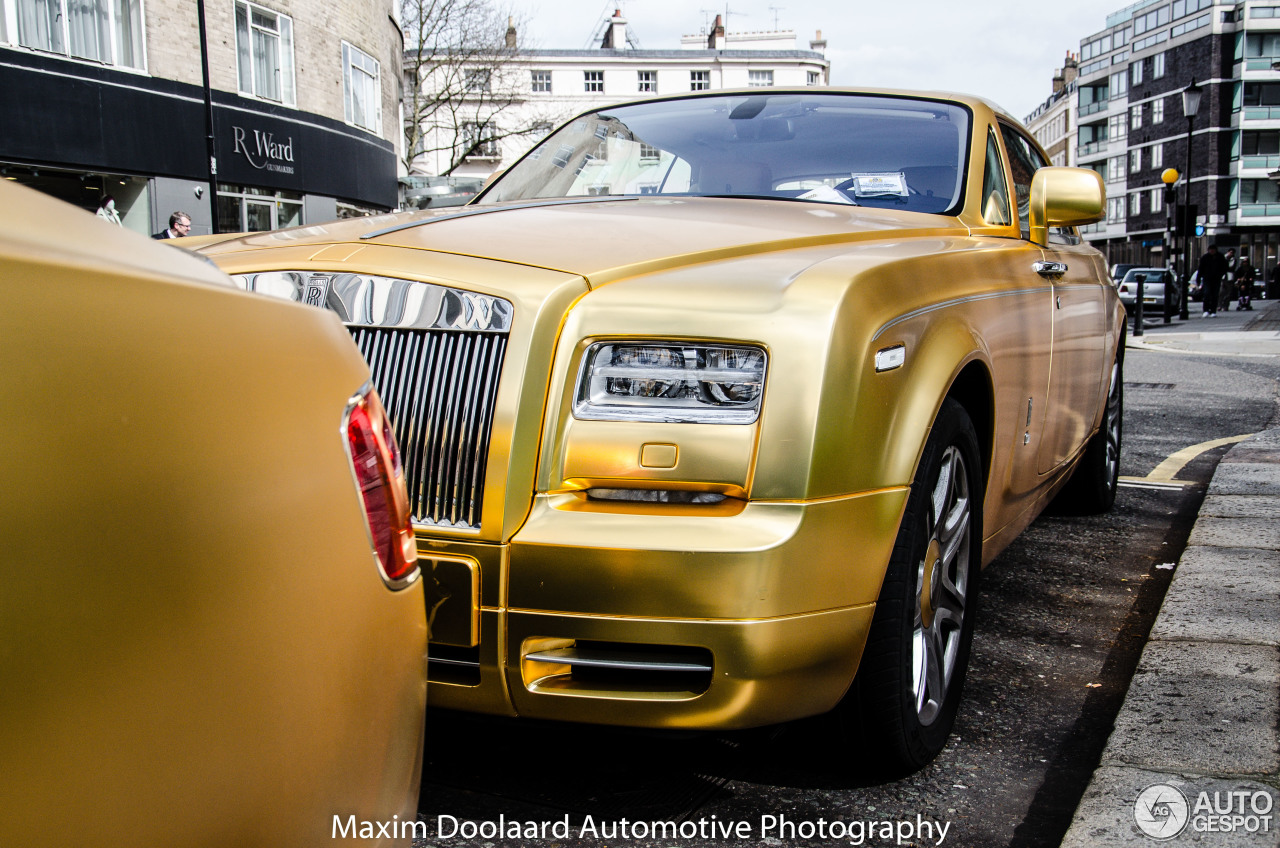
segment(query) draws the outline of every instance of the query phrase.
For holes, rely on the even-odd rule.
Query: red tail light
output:
[[[398,449],[389,422],[376,393],[370,387],[352,398],[345,415],[349,458],[361,493],[371,537],[383,578],[391,588],[402,588],[418,577],[416,548],[406,487]]]

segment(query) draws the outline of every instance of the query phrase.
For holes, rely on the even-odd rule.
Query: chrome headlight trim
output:
[[[763,397],[768,355],[762,347],[747,344],[655,339],[595,342],[584,353],[573,410],[574,418],[589,420],[670,423],[750,424],[758,419]]]

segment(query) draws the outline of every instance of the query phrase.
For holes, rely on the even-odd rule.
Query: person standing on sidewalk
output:
[[[1252,290],[1256,275],[1256,271],[1249,261],[1248,256],[1242,254],[1235,272],[1235,283],[1238,293],[1238,311],[1252,310],[1251,301]]]
[[[1227,263],[1225,258],[1219,254],[1215,244],[1210,244],[1206,252],[1199,261],[1198,273],[1202,286],[1202,294],[1203,306],[1202,317],[1216,317],[1218,303],[1223,280],[1227,270]]]
[[[1222,279],[1219,298],[1216,311],[1229,311],[1231,302],[1235,296],[1235,276],[1237,261],[1234,249],[1228,247],[1225,257],[1226,270]]]

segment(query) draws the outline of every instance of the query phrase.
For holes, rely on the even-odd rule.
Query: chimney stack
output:
[[[517,46],[517,32],[513,22],[513,18],[509,16],[508,25],[505,36],[505,43],[507,48],[514,50]]]
[[[810,41],[810,49],[825,54],[825,50],[827,47],[827,41],[823,38],[821,30],[816,30],[815,39]]]
[[[717,14],[711,33],[708,39],[708,49],[724,50],[726,44],[725,31],[721,15]]]
[[[626,33],[627,20],[622,16],[621,10],[615,10],[614,14],[610,21],[601,45],[601,49],[623,49],[627,46]]]

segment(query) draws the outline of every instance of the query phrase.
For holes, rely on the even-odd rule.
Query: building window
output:
[[[1162,123],[1164,120],[1164,99],[1160,98],[1152,101],[1152,112],[1151,121],[1153,125]]]
[[[1107,176],[1108,181],[1116,181],[1124,179],[1125,169],[1125,157],[1121,156],[1118,156],[1108,159]]]
[[[381,131],[380,63],[357,48],[343,41],[342,46],[344,106],[344,116],[347,123],[364,128],[376,134]]]
[[[1157,144],[1150,147],[1151,155],[1151,168],[1163,168],[1163,144]]]
[[[1130,173],[1138,173],[1142,168],[1142,148],[1134,148],[1129,151],[1129,169]]]
[[[1152,75],[1154,79],[1162,78],[1165,74],[1165,53],[1161,52],[1153,56],[1153,73]]]
[[[604,71],[584,71],[584,92],[600,93],[604,92]]]
[[[639,149],[639,156],[641,160],[658,160],[660,157],[660,152],[658,148],[642,142]]]
[[[711,88],[710,81],[710,72],[705,70],[699,71],[690,71],[690,90],[695,91],[708,90]]]
[[[1140,192],[1135,192],[1129,195],[1129,215],[1134,216],[1141,214],[1141,198],[1142,196]]]
[[[1137,60],[1130,65],[1130,83],[1134,86],[1141,84],[1143,80],[1143,60]]]
[[[497,142],[491,136],[489,125],[472,122],[463,123],[462,132],[462,139],[467,158],[497,158],[499,154]]]
[[[816,86],[820,85],[820,76],[819,72],[813,71],[809,71],[807,74],[807,85],[812,86]]]
[[[1128,74],[1125,72],[1119,72],[1110,75],[1109,88],[1109,97],[1115,98],[1126,94],[1128,89]]]
[[[642,93],[657,93],[657,71],[637,71],[637,90]]]
[[[491,91],[491,85],[492,73],[491,69],[485,68],[479,69],[470,69],[466,70],[464,80],[464,88],[466,92],[487,93]]]
[[[1209,7],[1213,4],[1213,0],[1176,0],[1172,5],[1172,14],[1175,19]]]
[[[1108,223],[1115,223],[1124,221],[1124,211],[1125,209],[1123,197],[1112,197],[1108,199]]]
[[[239,92],[291,106],[296,105],[294,75],[293,30],[291,18],[242,0],[236,0],[236,31]]]
[[[531,71],[531,90],[535,93],[552,93],[552,76],[551,71],[543,70]]]
[[[1127,115],[1121,114],[1110,116],[1108,120],[1108,138],[1117,139],[1125,137],[1127,133]]]
[[[1150,209],[1152,213],[1157,213],[1163,210],[1163,198],[1164,188],[1157,187],[1150,190]]]
[[[773,85],[773,70],[749,70],[748,85],[751,87],[767,87]]]
[[[1141,128],[1142,124],[1142,105],[1135,105],[1130,108],[1130,127],[1134,130]]]
[[[530,130],[533,135],[540,139],[545,137],[551,133],[554,128],[553,122],[548,121],[536,121],[531,125]]]
[[[145,70],[142,23],[141,18],[142,0],[98,0],[92,3],[79,0],[18,0],[4,3],[0,15],[0,41],[9,41],[11,24],[18,44],[31,49],[55,53],[115,66]]]

